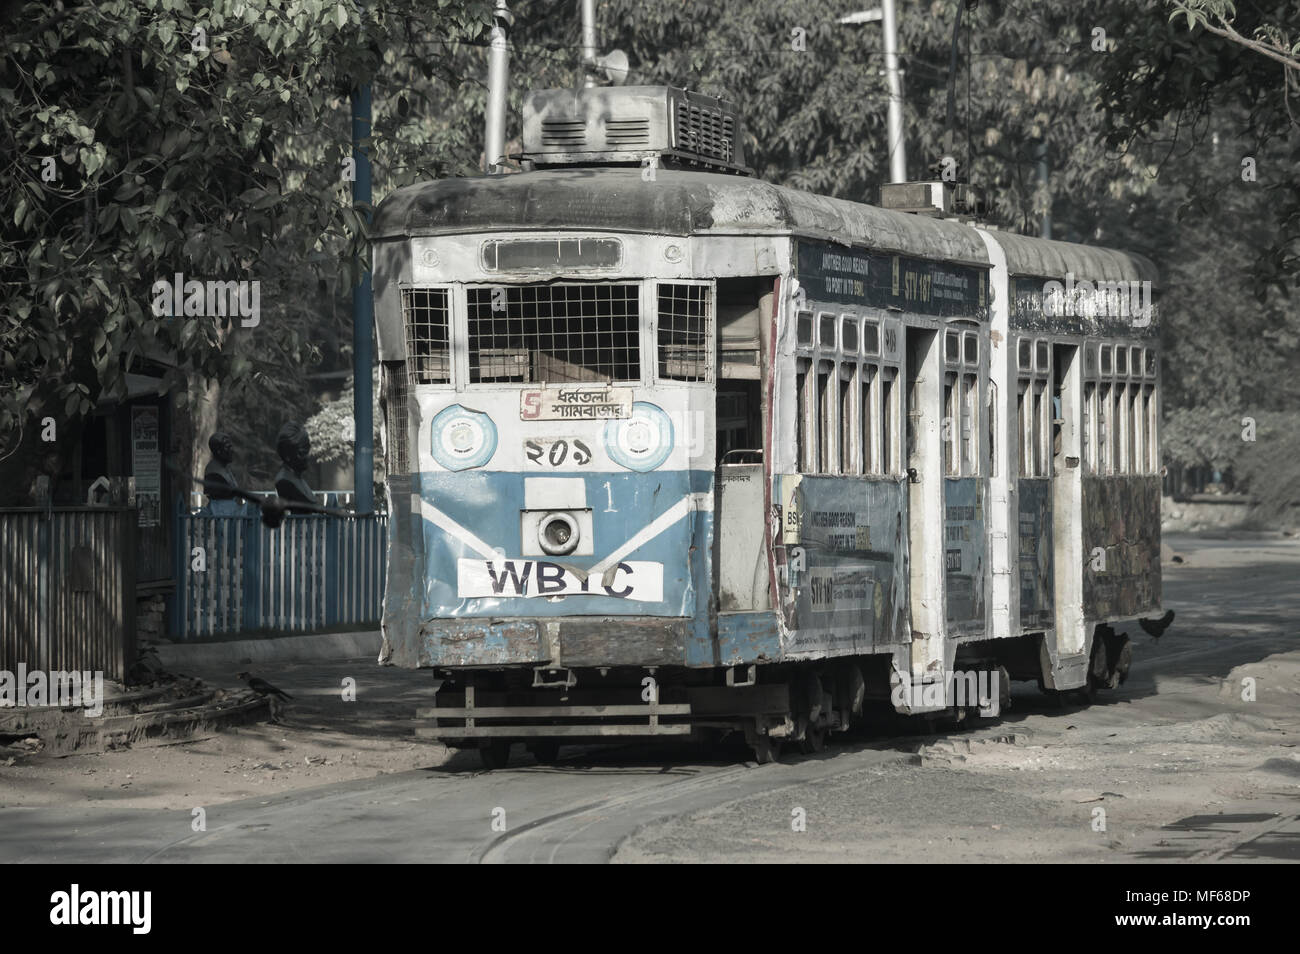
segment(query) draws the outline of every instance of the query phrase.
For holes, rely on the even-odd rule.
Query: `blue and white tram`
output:
[[[536,92],[524,116],[529,172],[421,183],[394,192],[375,215],[374,277],[391,528],[382,662],[434,669],[443,679],[421,733],[482,750],[487,765],[503,765],[515,741],[550,760],[562,742],[739,731],[763,761],[785,740],[813,750],[876,704],[905,713],[998,714],[1010,679],[1035,679],[1049,693],[1117,685],[1130,664],[1126,639],[1113,624],[1159,611],[1158,361],[1149,262],[1119,252],[1022,237],[944,219],[808,194],[747,177],[736,135],[740,122],[724,103],[665,87]]]

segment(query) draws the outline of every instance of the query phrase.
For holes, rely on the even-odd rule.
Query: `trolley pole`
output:
[[[368,267],[353,290],[353,327],[354,459],[354,510],[359,514],[368,514],[374,511],[373,482],[374,478],[372,349],[373,309],[371,274]],[[370,84],[355,85],[351,93],[352,131],[352,154],[355,161],[355,178],[352,184],[353,203],[368,206],[372,203],[371,166],[365,141],[370,136],[372,108]],[[370,221],[370,213],[365,212],[366,220]]]

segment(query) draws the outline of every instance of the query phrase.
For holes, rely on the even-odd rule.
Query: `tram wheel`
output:
[[[805,728],[802,738],[799,742],[800,751],[804,754],[814,754],[822,752],[825,747],[826,732],[824,728],[809,723]]]
[[[550,765],[558,762],[560,744],[552,739],[531,743],[528,750],[540,764]]]
[[[754,756],[755,763],[762,765],[775,763],[779,761],[780,748],[781,744],[779,740],[764,736],[759,736],[749,744]]]
[[[480,758],[485,769],[490,770],[505,768],[509,760],[511,745],[509,741],[493,740],[482,744],[479,749]]]

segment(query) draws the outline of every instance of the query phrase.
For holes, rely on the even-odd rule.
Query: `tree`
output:
[[[0,130],[8,160],[0,188],[8,214],[0,226],[0,451],[7,458],[0,493],[21,498],[30,472],[43,460],[34,425],[47,415],[57,419],[62,446],[101,396],[122,396],[127,372],[143,357],[169,364],[163,387],[174,391],[195,380],[231,386],[276,378],[313,360],[311,332],[303,323],[266,321],[246,328],[231,320],[191,320],[154,314],[153,282],[179,273],[199,280],[265,282],[267,312],[278,320],[294,314],[293,302],[282,296],[307,275],[348,283],[360,274],[365,210],[352,209],[339,169],[350,144],[346,133],[346,95],[353,82],[370,80],[412,35],[475,38],[488,20],[487,3],[429,6],[417,0],[386,0],[359,8],[354,0],[118,0],[75,6],[12,2],[0,12],[4,55],[0,63]],[[424,67],[434,76],[435,45],[426,42]],[[415,145],[394,138],[393,152],[414,153]]]

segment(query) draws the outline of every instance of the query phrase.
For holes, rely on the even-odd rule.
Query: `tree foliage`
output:
[[[0,64],[0,131],[8,160],[0,187],[6,213],[0,231],[0,454],[13,454],[20,439],[33,451],[35,423],[49,415],[69,429],[103,397],[121,396],[135,359],[146,356],[170,366],[163,386],[173,390],[193,379],[217,380],[230,387],[277,380],[310,364],[317,355],[312,314],[301,315],[302,287],[323,278],[349,286],[359,274],[367,210],[353,208],[339,164],[350,151],[347,91],[393,66],[395,49],[404,51],[403,67],[438,72],[437,38],[478,36],[488,18],[482,2],[430,5],[414,0],[390,0],[360,6],[351,0],[107,0],[97,4],[12,3],[0,13],[4,54]],[[153,314],[151,285],[178,273],[200,280],[260,281],[267,320],[248,329],[227,320],[169,318]],[[427,145],[385,138],[387,167],[407,165],[418,174],[442,171],[418,160]]]

